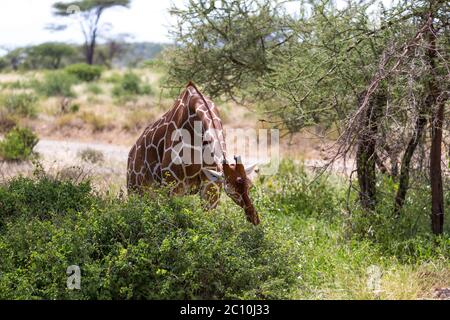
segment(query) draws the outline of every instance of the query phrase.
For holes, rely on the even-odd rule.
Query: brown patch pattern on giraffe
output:
[[[205,199],[209,209],[215,208],[219,202],[221,188],[224,183],[227,194],[239,205],[243,207],[249,221],[255,224],[259,224],[259,218],[248,195],[249,184],[245,169],[242,164],[230,165],[226,162],[226,146],[222,123],[218,109],[210,99],[205,98],[193,84],[189,83],[171,109],[164,114],[159,120],[147,127],[129,152],[127,175],[127,187],[129,192],[143,193],[146,188],[155,184],[170,185],[172,193],[180,195],[198,193]],[[184,130],[189,133],[191,141],[178,137],[180,130]],[[184,152],[190,153],[191,162],[184,162]],[[201,139],[200,147],[195,139]],[[209,172],[216,173],[212,176]]]

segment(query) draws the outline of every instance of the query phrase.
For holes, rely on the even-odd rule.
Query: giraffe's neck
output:
[[[184,130],[185,129],[191,130],[190,134],[194,135],[196,133],[192,129],[201,125],[202,141],[205,153],[204,156],[207,156],[206,153],[211,153],[214,160],[213,166],[222,169],[222,163],[225,158],[226,160],[226,146],[223,128],[218,109],[212,102],[207,100],[194,85],[190,84],[186,89],[187,93],[187,101],[186,108],[188,112],[187,120],[189,123],[183,125]],[[203,164],[210,164],[204,158]]]

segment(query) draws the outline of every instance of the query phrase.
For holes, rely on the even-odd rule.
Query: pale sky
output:
[[[59,32],[51,32],[45,28],[47,24],[59,21],[52,14],[52,9],[51,7],[55,0],[1,0],[0,5],[0,46],[14,47],[40,43],[50,41],[75,42],[81,42],[83,39],[80,30],[76,25],[66,30]],[[102,18],[101,23],[110,23],[112,28],[110,30],[112,34],[129,33],[134,36],[133,41],[170,42],[168,34],[168,27],[172,21],[168,13],[168,9],[174,2],[178,4],[184,2],[181,0],[132,0],[130,8],[114,8],[106,10]]]
[[[3,47],[10,49],[15,47],[31,45],[51,41],[56,41],[74,43],[82,43],[83,39],[81,31],[76,23],[66,30],[59,32],[51,32],[45,28],[49,24],[64,21],[52,16],[52,4],[57,0],[0,0],[0,55]],[[131,40],[141,42],[145,41],[154,42],[171,42],[168,32],[169,26],[175,21],[169,15],[168,10],[173,3],[179,5],[187,2],[185,0],[132,0],[130,8],[114,8],[106,10],[100,23],[112,25],[108,34],[117,34],[128,33],[134,36]],[[299,10],[295,4],[289,10]],[[381,0],[386,4],[393,0]],[[335,0],[339,3],[345,0]]]

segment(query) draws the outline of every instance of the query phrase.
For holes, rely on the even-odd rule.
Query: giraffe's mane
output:
[[[185,90],[188,90],[189,87],[193,87],[204,103],[207,110],[211,119],[214,119],[214,116],[212,111],[203,94],[202,93],[192,81],[189,81],[187,85]],[[219,144],[220,148],[222,153],[223,159],[226,160],[225,149],[224,151],[220,142]],[[218,129],[217,130],[214,120],[212,120],[211,123],[216,133]],[[218,139],[219,141],[219,137],[215,137]],[[224,129],[222,128],[221,128],[222,130]]]

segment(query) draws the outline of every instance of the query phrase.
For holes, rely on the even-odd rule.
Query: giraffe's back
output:
[[[177,150],[176,146],[180,141],[174,140],[172,135],[175,130],[183,129],[189,132],[192,140],[190,144],[194,145],[194,134],[195,120],[202,124],[202,130],[209,129],[216,126],[221,128],[222,124],[217,109],[212,103],[207,101],[194,87],[188,86],[172,108],[153,124],[146,128],[130,151],[128,161],[127,185],[129,191],[138,190],[156,183],[168,183],[173,184],[173,192],[180,194],[202,192],[202,188],[207,188],[203,192],[218,188],[210,183],[202,172],[204,166],[202,154],[200,151],[200,163],[176,163],[173,158],[173,151],[182,153],[185,149],[181,152]],[[223,137],[211,143],[218,146],[220,150],[226,149]],[[192,148],[192,161],[195,152]],[[214,163],[208,166],[217,167]]]

